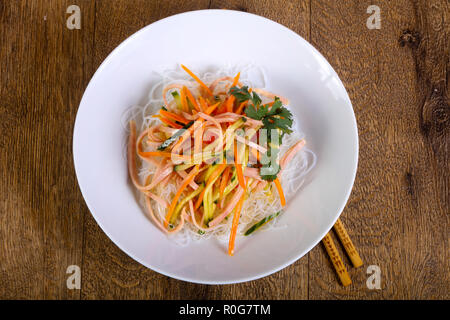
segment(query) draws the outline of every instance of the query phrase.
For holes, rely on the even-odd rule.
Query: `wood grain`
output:
[[[414,298],[441,298],[448,295],[448,216],[449,211],[448,192],[448,88],[443,88],[444,84],[448,87],[449,28],[449,9],[445,1],[386,1],[378,3],[381,10],[382,25],[380,30],[369,30],[366,26],[366,8],[372,3],[368,1],[349,1],[336,3],[328,1],[313,1],[311,11],[311,41],[325,56],[337,70],[348,91],[356,113],[360,140],[360,155],[358,172],[351,198],[343,214],[343,220],[366,265],[379,265],[382,276],[382,290],[370,290],[366,287],[364,269],[350,270],[354,285],[345,289],[337,284],[334,276],[328,272],[327,259],[322,250],[313,250],[310,256],[310,298],[318,299],[337,298],[409,299]],[[405,40],[405,30],[409,30],[417,37],[426,37],[427,43],[415,43],[419,40]],[[428,134],[424,134],[424,106],[430,110],[426,110]],[[427,105],[435,93],[434,106]],[[401,45],[400,38],[409,45]],[[440,90],[433,91],[439,85]]]
[[[77,0],[82,14],[82,30],[66,29],[66,8],[73,3],[65,0],[0,1],[0,209],[0,298],[7,299],[261,299],[449,299],[448,229],[449,223],[449,95],[450,6],[447,0],[352,1],[313,0],[298,1],[266,0],[192,0],[188,1],[118,0]],[[352,101],[358,124],[360,143],[359,167],[353,192],[341,218],[365,264],[362,268],[354,269],[344,251],[338,246],[352,280],[352,285],[345,288],[341,286],[323,246],[319,245],[297,262],[272,276],[242,284],[219,286],[197,285],[171,279],[145,268],[126,255],[109,240],[91,216],[78,189],[72,162],[72,131],[78,105],[88,81],[105,57],[128,36],[152,22],[180,12],[208,8],[225,8],[259,14],[285,25],[312,43],[329,61],[342,79]],[[68,290],[66,268],[73,264],[82,268],[82,290]],[[369,30],[366,26],[367,6],[377,4],[381,10],[381,30]],[[366,268],[370,265],[379,265],[382,278],[380,290],[368,290]],[[340,242],[331,231],[335,244]]]
[[[11,298],[79,298],[80,293],[66,289],[66,270],[69,265],[76,264],[81,265],[82,256],[83,218],[86,209],[78,189],[73,167],[71,139],[74,121],[79,102],[90,75],[86,71],[91,69],[92,35],[93,6],[90,1],[79,2],[85,17],[84,32],[71,32],[65,27],[66,8],[70,5],[69,1],[1,1],[1,36],[2,34],[0,103],[1,133],[1,179],[0,190],[2,223],[0,227],[1,257],[0,297]]]

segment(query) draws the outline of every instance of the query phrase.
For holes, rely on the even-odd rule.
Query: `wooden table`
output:
[[[154,299],[384,299],[449,299],[449,139],[450,127],[449,90],[450,6],[447,0],[388,1],[276,0],[181,0],[161,1],[125,0],[0,0],[0,217],[0,298],[65,299],[123,298]],[[219,286],[197,285],[171,279],[143,267],[117,248],[100,229],[87,209],[78,187],[72,161],[72,132],[78,105],[89,80],[104,58],[129,35],[154,21],[180,12],[207,8],[225,8],[251,12],[267,17],[287,26],[309,41],[328,59],[343,81],[352,101],[358,124],[360,143],[359,166],[353,192],[341,217],[365,263],[361,269],[351,268],[348,258],[341,252],[353,282],[349,287],[341,287],[322,244],[291,266],[271,276],[243,284]],[[66,27],[67,7],[72,4],[80,6],[82,19],[81,30],[70,30]],[[66,285],[68,265],[79,265],[82,273],[81,289],[69,290]],[[378,265],[381,271],[381,289],[370,289],[366,286],[368,265]],[[366,23],[371,14],[366,10],[372,3],[380,7],[381,29],[369,29]]]

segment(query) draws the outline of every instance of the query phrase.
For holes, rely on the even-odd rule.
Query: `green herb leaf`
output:
[[[231,88],[230,87],[229,93],[233,95],[239,103],[249,100],[252,98],[249,92],[248,91],[248,86],[243,86],[241,89],[235,86]]]
[[[249,93],[247,85],[240,88],[235,86],[230,89],[229,93],[233,95],[239,103],[246,101],[251,101],[245,109],[245,114],[250,118],[262,121],[263,125],[262,129],[266,129],[268,134],[267,141],[269,147],[265,156],[270,159],[277,158],[279,148],[274,146],[280,146],[285,133],[289,134],[293,132],[291,129],[293,122],[293,117],[291,112],[287,108],[283,107],[281,100],[276,96],[271,107],[267,104],[261,105],[262,100],[255,92]],[[272,181],[276,179],[280,169],[279,164],[271,162],[259,169],[264,169],[267,174],[260,174],[263,180]],[[279,136],[279,141],[273,141],[271,134],[271,129],[279,130],[281,134]]]

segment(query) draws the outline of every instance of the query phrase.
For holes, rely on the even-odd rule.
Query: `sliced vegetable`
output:
[[[205,184],[201,184],[197,190],[195,190],[183,198],[178,204],[175,209],[170,221],[171,224],[174,224],[176,222],[177,218],[183,207],[183,206],[187,204],[189,200],[193,199],[195,197],[205,188]]]
[[[157,149],[161,151],[164,150],[172,144],[179,137],[188,129],[191,127],[194,122],[195,121],[191,121],[188,123],[183,127],[179,130],[173,135],[162,143]]]
[[[225,189],[229,181],[231,171],[231,167],[227,167],[224,172],[222,176],[221,182],[220,185],[219,192],[220,196],[223,196]]]
[[[231,230],[229,243],[228,252],[229,255],[232,256],[234,255],[234,250],[235,242],[240,215],[240,213],[242,209],[243,203],[245,199],[246,192],[246,186],[244,186],[244,191],[235,209],[234,215],[233,217],[232,226]]]
[[[200,85],[208,94],[212,96],[213,94],[208,86],[207,86],[201,81],[199,77],[196,76],[193,72],[183,65],[180,66],[193,78],[197,81]]]
[[[234,155],[236,171],[239,183],[242,188],[246,187],[245,186],[245,183],[242,166],[240,159],[238,156],[238,149],[236,145],[234,148]]]
[[[281,205],[284,206],[286,205],[286,202],[283,190],[280,182],[278,178],[277,177],[274,181],[275,185],[277,188],[280,198]]]
[[[164,223],[164,227],[167,228],[171,219],[172,215],[177,204],[179,198],[184,190],[195,177],[198,173],[199,169],[199,167],[197,164],[191,171],[187,177],[183,180],[183,182],[181,186],[175,195],[170,206],[165,218]]]
[[[160,112],[161,115],[165,117],[182,123],[185,125],[189,123],[190,121],[184,118],[183,117],[171,112],[161,109]]]
[[[180,96],[177,91],[174,91],[171,93],[173,97],[176,104],[177,108],[181,110],[183,109]]]
[[[282,213],[282,210],[281,210],[277,212],[264,218],[255,224],[247,230],[244,234],[246,236],[250,235],[252,233],[261,227],[265,224],[272,220],[278,216]]]
[[[193,164],[182,164],[174,166],[174,171],[183,171],[190,168],[191,167],[195,165]]]

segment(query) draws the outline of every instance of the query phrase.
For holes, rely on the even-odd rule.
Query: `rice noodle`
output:
[[[186,176],[185,172],[176,173],[163,162],[158,165],[147,161],[141,161],[136,178],[141,180],[141,184],[151,177],[158,176],[157,180],[152,179],[151,187],[141,187],[147,191],[147,196],[140,192],[140,204],[148,213],[154,223],[168,235],[170,239],[181,245],[188,245],[191,241],[204,240],[213,237],[221,241],[227,241],[230,233],[232,219],[227,217],[230,201],[224,209],[224,201],[218,204],[220,209],[219,214],[210,224],[210,228],[202,228],[198,223],[190,200],[187,215],[184,207],[180,218],[180,222],[176,228],[169,231],[162,226],[168,206],[176,192],[181,179],[178,183],[168,182],[175,177],[180,179]],[[137,132],[143,135],[145,130],[152,141],[163,141],[164,137],[157,136],[154,132],[157,127],[168,136],[172,135],[176,130],[160,125],[159,119],[151,117],[164,105],[169,105],[173,103],[171,92],[186,86],[194,95],[198,94],[198,84],[191,79],[180,67],[175,70],[168,70],[158,74],[159,80],[150,90],[147,103],[143,106],[134,106],[126,111],[122,119],[122,126],[128,130],[128,120],[135,120],[137,127]],[[272,183],[257,178],[253,184],[254,188],[244,203],[239,223],[237,234],[242,236],[248,228],[265,217],[281,210],[281,206],[278,195]],[[214,94],[219,94],[227,91],[231,85],[234,76],[239,70],[241,73],[239,84],[255,88],[257,92],[262,93],[263,101],[273,95],[264,89],[266,82],[264,73],[261,68],[251,65],[244,66],[225,66],[214,71],[200,74],[201,78]],[[290,161],[279,161],[282,165],[281,180],[288,206],[291,199],[304,183],[306,176],[316,164],[317,158],[313,151],[303,147],[299,152],[286,156]],[[214,117],[207,116],[202,113],[193,116],[186,113],[180,113],[186,118],[192,121],[201,117],[207,120],[210,128],[220,128],[220,123],[228,121],[232,122],[238,120],[235,114],[224,113]],[[293,132],[283,138],[283,143],[280,147],[280,156],[285,155],[288,150],[299,142],[304,136],[294,118]],[[267,230],[281,227],[276,218],[263,226],[260,230]],[[255,177],[256,169],[246,168],[243,173],[248,177]],[[262,123],[253,119],[247,118],[248,124],[256,128]],[[221,130],[216,130],[215,134],[223,139]],[[199,186],[193,182],[195,189]],[[247,143],[256,148],[252,143]]]

